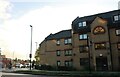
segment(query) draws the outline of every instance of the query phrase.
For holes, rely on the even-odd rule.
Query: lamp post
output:
[[[30,57],[30,71],[32,66],[31,65],[32,51],[32,27],[33,29],[32,25],[30,25],[31,29],[31,39],[30,50],[29,59]]]

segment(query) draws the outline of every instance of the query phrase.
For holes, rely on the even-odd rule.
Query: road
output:
[[[64,76],[49,76],[37,75],[24,74],[11,73],[0,72],[0,77],[62,77]],[[29,68],[15,68],[11,69],[7,69],[7,70],[5,69],[3,70],[7,72],[19,70],[29,70]],[[2,75],[3,76],[1,76],[1,75]]]
[[[10,73],[2,73],[2,76],[0,77],[59,77],[57,76],[47,76],[39,75],[35,75],[23,74]]]

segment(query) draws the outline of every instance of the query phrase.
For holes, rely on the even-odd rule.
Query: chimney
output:
[[[120,9],[120,0],[118,3],[118,9]]]

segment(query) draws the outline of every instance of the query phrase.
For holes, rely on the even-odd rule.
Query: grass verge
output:
[[[75,77],[120,77],[120,72],[93,72],[89,73],[88,71],[47,71],[43,70],[35,71],[30,70],[32,71],[28,70],[20,70],[18,71],[14,71],[14,73],[20,73],[27,74],[38,75],[42,75],[55,76],[62,76]]]

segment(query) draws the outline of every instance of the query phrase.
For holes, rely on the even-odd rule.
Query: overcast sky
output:
[[[36,43],[35,42],[41,43],[44,39],[47,36],[51,33],[56,33],[62,30],[71,29],[71,24],[74,19],[78,16],[81,17],[95,14],[99,13],[106,12],[119,9],[118,8],[118,1],[120,0],[0,0],[0,45],[2,52],[2,54],[6,55],[8,57],[13,58],[29,59],[30,45],[30,25],[34,26],[33,27],[33,51],[32,49],[33,55],[34,55],[36,47]]]

